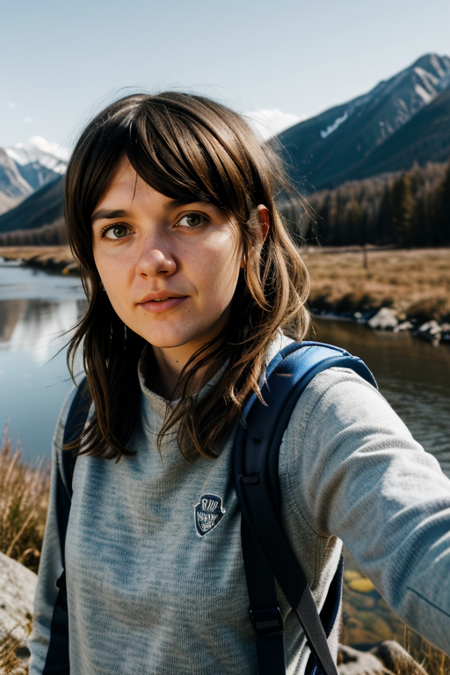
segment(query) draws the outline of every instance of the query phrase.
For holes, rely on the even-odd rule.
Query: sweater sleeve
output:
[[[63,569],[61,550],[62,550],[58,519],[61,507],[60,500],[62,481],[62,477],[60,469],[60,460],[62,449],[65,422],[75,393],[75,388],[73,388],[66,399],[61,411],[57,424],[53,440],[51,462],[51,477],[49,503],[46,525],[40,561],[34,606],[33,629],[29,639],[28,644],[31,654],[29,669],[29,675],[41,675],[44,669],[50,641],[50,632],[58,591],[57,581],[61,576]]]
[[[450,656],[450,481],[441,471],[438,461],[415,441],[407,428],[380,393],[356,374],[346,369],[333,368],[318,375],[308,386],[295,409],[284,440],[288,447],[290,488],[299,509],[311,528],[320,536],[336,535],[341,538],[359,566],[372,581],[394,611],[408,625]]]

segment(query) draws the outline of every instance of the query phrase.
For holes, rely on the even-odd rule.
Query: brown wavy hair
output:
[[[157,95],[137,94],[127,96],[113,103],[93,119],[81,135],[70,160],[65,181],[65,212],[71,249],[79,265],[89,305],[70,342],[67,359],[72,378],[75,353],[81,346],[90,397],[94,404],[94,415],[80,439],[70,447],[78,453],[119,460],[122,455],[131,455],[135,452],[127,446],[140,413],[140,392],[137,368],[145,340],[124,325],[113,309],[102,285],[93,257],[91,217],[98,202],[108,189],[117,166],[125,155],[138,175],[155,190],[172,199],[209,202],[221,208],[238,224],[247,265],[245,273],[240,274],[233,300],[230,322],[217,337],[197,351],[183,369],[176,390],[181,399],[175,407],[167,406],[167,415],[158,438],[159,448],[165,433],[175,427],[180,449],[189,460],[201,455],[214,459],[239,418],[244,402],[252,392],[260,393],[258,384],[265,365],[268,349],[280,329],[295,339],[302,340],[309,326],[309,314],[305,306],[309,290],[308,272],[275,204],[275,196],[289,188],[280,157],[269,144],[263,144],[240,115],[221,104],[200,96],[166,91]],[[196,397],[195,374],[203,367],[206,381],[226,362],[226,367],[207,397]],[[264,241],[256,208],[260,203],[268,208],[270,228]],[[146,377],[150,387],[152,379],[150,363]]]

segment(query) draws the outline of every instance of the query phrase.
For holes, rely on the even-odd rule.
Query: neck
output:
[[[153,346],[153,350],[156,364],[155,374],[152,378],[152,382],[151,387],[154,392],[168,400],[173,400],[181,396],[181,392],[177,386],[183,369],[193,354],[191,351],[185,352],[182,347],[170,349],[166,348],[162,349]],[[204,385],[217,371],[224,362],[221,360],[196,369],[195,374],[191,383],[190,393],[195,393],[201,389]]]
[[[188,361],[191,355],[180,353],[180,348],[176,348],[172,350],[167,348],[163,349],[153,346],[153,350],[156,364],[155,375],[156,376],[152,384],[152,388],[160,395],[169,400],[171,400],[176,397],[176,389],[181,372]]]

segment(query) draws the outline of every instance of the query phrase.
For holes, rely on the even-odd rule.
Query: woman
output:
[[[206,98],[177,93],[126,96],[99,114],[83,132],[70,161],[66,179],[66,215],[71,246],[80,265],[90,306],[70,345],[69,357],[82,345],[93,409],[80,444],[73,479],[73,495],[65,546],[71,675],[127,673],[257,673],[254,639],[248,617],[248,597],[242,562],[239,507],[231,476],[231,448],[244,403],[262,382],[267,364],[292,338],[301,341],[308,330],[308,277],[303,262],[285,230],[273,198],[286,185],[278,158],[266,147],[262,147],[240,115]],[[450,649],[450,486],[433,457],[425,453],[380,394],[351,370],[333,368],[315,376],[300,399],[284,435],[279,462],[283,526],[320,608],[340,560],[341,539],[396,612],[441,649]],[[64,427],[74,392],[64,404],[54,439],[51,499],[36,598],[30,674],[43,674],[52,638],[50,629],[62,566],[57,522],[58,482]],[[309,652],[292,612],[280,596],[288,673],[303,673]],[[221,518],[201,537],[192,514],[203,496],[213,494]],[[338,624],[329,640],[333,656],[337,654]]]

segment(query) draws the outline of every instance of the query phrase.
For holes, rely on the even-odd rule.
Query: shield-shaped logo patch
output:
[[[195,505],[194,514],[196,531],[198,536],[202,537],[207,534],[218,525],[218,524],[223,517],[226,511],[223,507],[223,501],[221,497],[214,494],[205,494],[200,497],[199,502]]]

